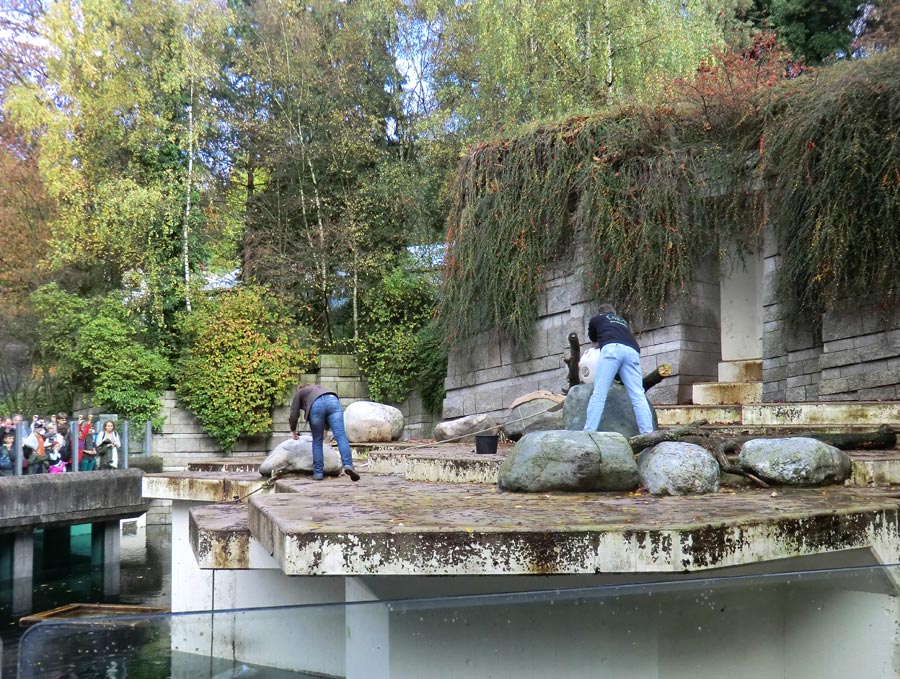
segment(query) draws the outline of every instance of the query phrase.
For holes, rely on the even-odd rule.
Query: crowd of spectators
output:
[[[22,415],[18,414],[3,418],[0,428],[0,476],[15,476],[17,431],[22,433],[22,474],[63,473],[73,470],[73,453],[76,448],[74,444],[77,440],[77,463],[79,472],[118,467],[121,443],[114,420],[106,420],[100,425],[95,424],[93,415],[79,415],[76,424],[71,424],[66,413],[61,412],[49,417],[33,415],[30,423],[24,422]]]

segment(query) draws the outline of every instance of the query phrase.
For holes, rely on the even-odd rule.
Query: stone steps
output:
[[[660,427],[676,426],[704,419],[711,424],[763,426],[767,427],[792,425],[797,426],[869,426],[874,429],[883,424],[900,425],[900,401],[878,401],[874,402],[818,402],[796,403],[767,403],[730,405],[654,406]]]
[[[762,399],[762,382],[718,382],[714,383],[693,383],[692,388],[692,400],[695,405],[719,405],[760,403]]]

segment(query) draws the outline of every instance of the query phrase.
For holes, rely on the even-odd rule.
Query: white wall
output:
[[[722,361],[762,359],[762,344],[763,322],[762,313],[763,259],[761,251],[746,256],[744,262],[732,258],[733,262],[730,272],[726,270],[721,280],[720,306]]]

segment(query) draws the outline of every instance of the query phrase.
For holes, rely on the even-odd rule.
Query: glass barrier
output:
[[[886,679],[900,676],[900,610],[897,597],[900,567],[889,566],[604,586],[420,599],[392,599],[379,596],[405,586],[402,578],[347,578],[347,595],[365,593],[375,601],[111,618],[37,624],[25,633],[18,648],[19,679],[70,677],[215,679],[305,677],[345,677],[349,679],[600,678],[654,679],[721,678],[734,679]]]

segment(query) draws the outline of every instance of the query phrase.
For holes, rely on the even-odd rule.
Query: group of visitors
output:
[[[77,470],[82,471],[118,467],[121,443],[114,420],[105,420],[100,427],[95,425],[93,414],[79,415],[75,425],[70,424],[68,414],[61,412],[49,417],[33,415],[31,422],[22,427],[22,474],[61,473],[73,470],[75,445],[72,444],[77,440]],[[1,419],[0,429],[0,476],[15,476],[15,448],[18,425],[24,421],[21,413]]]

